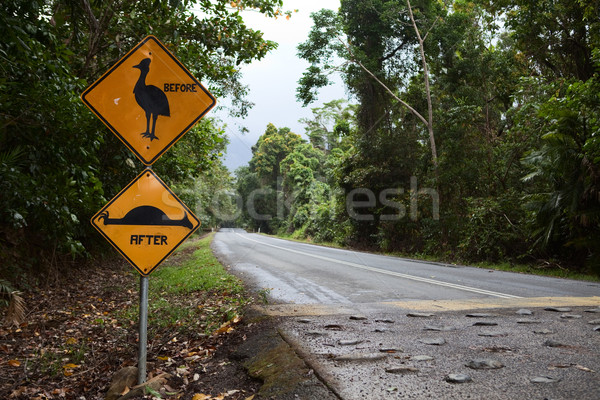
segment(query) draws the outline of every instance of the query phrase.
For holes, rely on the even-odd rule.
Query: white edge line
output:
[[[238,233],[235,234],[247,240],[263,245],[319,259],[330,262],[346,265],[355,268],[398,277],[410,280],[427,283],[440,286],[447,287],[470,292],[508,299],[512,298],[519,299],[523,297],[496,292],[447,282],[400,273],[360,264],[308,253],[271,244],[252,239]]]

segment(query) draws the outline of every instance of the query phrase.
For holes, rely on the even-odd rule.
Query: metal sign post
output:
[[[139,385],[143,384],[146,380],[147,349],[147,329],[148,307],[148,276],[141,275],[140,278],[140,294],[139,317],[139,340],[138,363],[138,383]]]

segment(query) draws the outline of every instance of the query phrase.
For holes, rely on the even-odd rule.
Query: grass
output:
[[[152,275],[153,281],[153,291],[170,294],[188,294],[200,291],[209,291],[234,294],[241,294],[243,291],[243,287],[240,281],[232,275],[228,274],[219,262],[213,255],[209,246],[213,236],[213,233],[207,237],[191,243],[186,247],[180,250],[180,252],[186,251],[193,246],[194,250],[192,256],[179,263],[175,263],[167,262],[166,265],[160,268]]]
[[[245,295],[243,286],[240,280],[227,272],[213,255],[210,246],[214,233],[205,237],[191,239],[177,249],[167,261],[149,276],[148,311],[148,329],[155,332],[166,329],[183,334],[211,334],[223,324],[234,319],[241,314],[243,307],[251,301]],[[122,312],[121,318],[137,320],[140,306],[136,304]]]
[[[36,366],[42,375],[54,378],[58,377],[62,375],[68,376],[70,369],[75,368],[85,360],[86,355],[90,350],[85,343],[72,343],[67,340],[67,344],[58,348],[43,348],[36,351],[33,361]]]
[[[335,242],[318,242],[314,241],[311,237],[304,237],[294,234],[298,231],[296,231],[292,234],[269,234],[261,233],[261,235],[277,237],[278,238],[287,240],[295,242],[313,244],[321,246],[341,249],[345,249],[345,247]]]
[[[473,264],[472,266],[480,268],[491,269],[512,272],[553,277],[571,279],[585,281],[600,281],[600,277],[596,275],[582,273],[561,268],[548,266],[537,267],[533,265],[504,263],[493,263],[482,262]]]
[[[584,273],[567,269],[554,264],[541,265],[527,264],[523,264],[508,262],[463,262],[449,261],[442,257],[421,253],[416,254],[396,253],[390,253],[389,255],[397,257],[406,258],[422,261],[433,262],[454,265],[463,265],[477,268],[494,270],[526,274],[561,278],[585,281],[592,281],[596,282],[600,281],[600,276],[589,273]]]

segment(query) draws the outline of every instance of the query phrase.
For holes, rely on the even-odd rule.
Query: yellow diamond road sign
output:
[[[128,148],[146,165],[152,164],[216,104],[216,100],[201,84],[168,50],[155,36],[147,36],[81,95],[81,99]]]
[[[143,276],[147,276],[184,241],[199,227],[200,223],[196,217],[151,169],[146,169],[95,215],[91,219],[92,224]]]

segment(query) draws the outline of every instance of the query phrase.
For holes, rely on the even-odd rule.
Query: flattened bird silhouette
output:
[[[159,115],[162,116],[170,117],[170,110],[168,100],[164,92],[156,86],[150,85],[146,85],[146,78],[149,72],[150,58],[146,58],[132,68],[140,69],[140,76],[133,90],[136,101],[141,108],[145,111],[146,117],[146,131],[140,135],[150,139],[151,141],[158,138],[155,134],[156,122]],[[150,132],[150,120],[152,117],[152,126]]]
[[[187,212],[184,212],[183,218],[179,220],[172,220],[161,210],[155,207],[145,205],[147,206],[139,206],[131,210],[122,218],[109,218],[109,211],[105,211],[98,216],[98,221],[102,220],[105,225],[129,225],[162,226],[181,226],[192,230],[193,226],[188,217]]]

